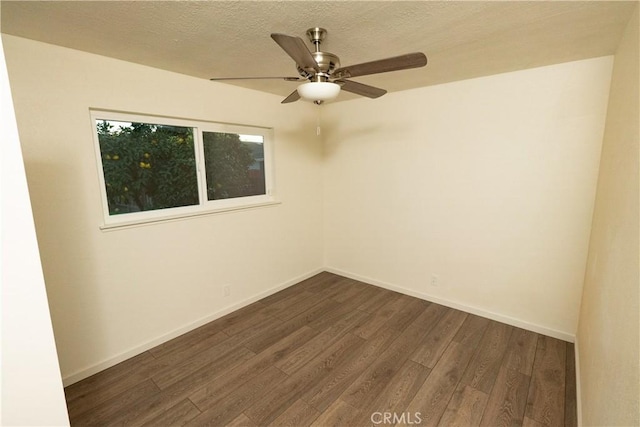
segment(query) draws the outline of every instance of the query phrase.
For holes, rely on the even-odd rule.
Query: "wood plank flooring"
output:
[[[460,426],[576,426],[574,349],[572,344],[325,272],[154,348],[64,389],[72,426],[96,425],[197,426],[382,426],[399,425]]]

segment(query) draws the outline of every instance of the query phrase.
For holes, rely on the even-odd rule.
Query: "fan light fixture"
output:
[[[329,82],[309,82],[300,85],[297,89],[298,94],[304,99],[315,102],[322,101],[328,101],[337,97],[340,91],[340,85]]]

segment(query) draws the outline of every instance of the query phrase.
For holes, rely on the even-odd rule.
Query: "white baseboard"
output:
[[[62,380],[65,387],[88,377],[161,344],[237,310],[266,297],[300,282],[317,274],[325,270],[320,268],[292,279],[249,298],[231,305],[169,332],[101,362],[64,377]]]
[[[582,411],[581,388],[580,363],[579,352],[579,339],[577,335],[574,342],[575,365],[576,387],[576,400],[577,422],[577,426],[583,426],[582,417]]]
[[[395,285],[330,267],[326,267],[325,270],[332,273],[370,284],[387,289],[411,296],[463,311],[513,326],[572,343],[575,341],[575,335],[566,332],[560,331],[519,319],[486,310],[485,309],[438,297],[425,293],[418,292]]]
[[[559,331],[518,319],[485,310],[480,308],[418,292],[398,286],[331,267],[317,269],[276,286],[242,301],[238,302],[199,319],[139,345],[129,350],[84,369],[63,377],[63,383],[65,387],[88,377],[172,339],[266,297],[300,282],[321,272],[326,271],[394,291],[456,309],[531,331],[570,342],[575,342],[575,335]],[[581,425],[581,411],[578,348],[576,344],[577,407],[578,413],[578,425]]]

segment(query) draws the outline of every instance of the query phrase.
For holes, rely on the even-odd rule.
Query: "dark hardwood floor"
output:
[[[328,273],[325,272],[163,344],[64,389],[72,425],[225,426],[387,426],[391,425],[474,426],[573,426],[577,425],[573,344]]]

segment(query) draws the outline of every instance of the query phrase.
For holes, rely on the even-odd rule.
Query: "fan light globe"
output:
[[[304,99],[312,101],[326,101],[331,100],[337,97],[340,91],[340,85],[329,82],[309,82],[300,85],[297,89],[298,94]]]

